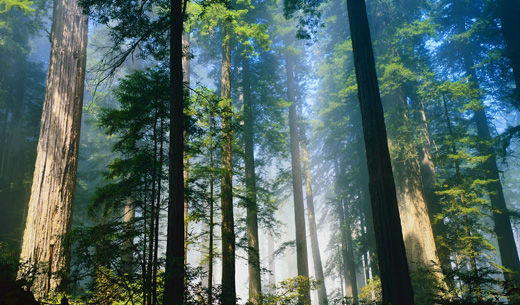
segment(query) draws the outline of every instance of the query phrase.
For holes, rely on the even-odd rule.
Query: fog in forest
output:
[[[73,304],[132,305],[247,304],[254,305],[411,304],[520,304],[520,0],[169,0],[0,0],[0,304]]]

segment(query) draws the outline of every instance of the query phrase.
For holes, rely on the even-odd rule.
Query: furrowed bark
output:
[[[432,288],[436,286],[442,287],[444,283],[444,278],[438,267],[440,266],[428,208],[425,198],[417,150],[413,133],[409,128],[410,124],[409,112],[404,89],[398,88],[384,100],[388,105],[389,146],[392,153],[392,161],[402,229],[410,272],[412,272],[414,279],[413,286],[417,303],[431,303],[435,292]]]
[[[87,20],[76,0],[56,0],[54,4],[51,37],[51,50],[43,112],[30,200],[20,260],[32,264],[45,264],[45,272],[36,274],[31,289],[38,298],[52,292],[68,292],[68,278],[70,258],[69,248],[65,244],[64,236],[70,231],[72,203],[76,179],[83,96],[85,73],[88,24]],[[19,276],[23,276],[24,270],[20,270]]]

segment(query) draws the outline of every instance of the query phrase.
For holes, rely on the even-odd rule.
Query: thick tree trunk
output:
[[[404,305],[414,304],[413,292],[410,279],[404,244],[397,199],[388,146],[383,110],[380,97],[372,45],[365,4],[365,0],[347,0],[350,27],[352,40],[359,99],[361,111],[369,177],[369,181],[374,227],[382,286],[383,302]]]
[[[447,246],[443,244],[443,239],[448,232],[443,220],[434,221],[436,215],[442,212],[441,203],[435,191],[437,182],[435,169],[432,152],[432,144],[430,136],[428,123],[424,106],[415,93],[412,93],[412,105],[414,109],[415,120],[419,123],[421,135],[420,143],[417,148],[424,195],[429,213],[440,263],[441,269],[444,275],[451,273],[452,268],[451,263],[450,252]],[[446,276],[445,280],[450,289],[454,288],[454,279]]]
[[[442,285],[443,281],[442,273],[435,270],[440,264],[438,257],[428,209],[423,191],[419,162],[412,132],[407,130],[410,120],[408,116],[408,110],[404,90],[398,88],[388,99],[389,129],[390,148],[393,156],[392,162],[400,213],[402,229],[410,271],[415,274],[414,289],[416,296],[416,301],[420,300],[425,301],[423,297],[429,299],[432,285],[427,285],[432,281]]]
[[[183,165],[184,144],[183,83],[182,56],[183,58],[182,45],[183,21],[183,0],[170,0],[170,15],[170,117],[169,148],[169,192],[167,238],[164,297],[163,304],[168,305],[182,305],[184,298],[184,276],[185,272],[184,263],[184,188]]]
[[[221,193],[222,227],[222,304],[236,304],[235,269],[235,240],[233,206],[232,171],[232,143],[233,139],[232,124],[231,85],[230,81],[231,71],[231,33],[227,26],[223,26],[224,34],[222,45],[222,64],[221,87],[221,97],[224,102],[222,110],[222,170]]]
[[[255,164],[254,155],[254,123],[255,119],[251,97],[250,89],[249,74],[249,58],[243,58],[243,84],[244,112],[244,146],[245,168],[246,199],[247,205],[247,214],[248,252],[249,293],[249,302],[254,305],[261,305],[261,280],[260,265],[259,248],[258,225],[258,218],[257,214],[258,210],[256,188]]]
[[[294,64],[290,55],[287,55],[286,60],[287,85],[288,99],[292,103],[289,109],[289,118],[290,138],[293,191],[295,221],[296,243],[297,265],[297,271],[299,276],[309,277],[305,219],[302,184],[302,177],[299,142],[299,137],[295,97]],[[304,289],[301,293],[299,304],[311,305],[310,293],[309,289]]]
[[[36,162],[20,261],[34,264],[45,264],[45,270],[35,275],[32,290],[39,297],[51,292],[68,292],[69,250],[64,243],[64,235],[70,231],[72,203],[76,179],[85,73],[88,24],[87,19],[76,1],[54,0],[53,21],[51,35],[51,52],[47,82]],[[19,275],[24,274],[22,269]]]
[[[302,159],[304,170],[305,188],[307,207],[307,213],[309,225],[311,245],[314,267],[315,277],[318,282],[318,295],[319,305],[324,305],[328,304],[327,294],[324,279],[323,268],[321,258],[316,225],[315,212],[312,189],[312,183],[307,146],[304,127],[300,126],[300,133],[302,137],[301,146]]]
[[[517,107],[520,107],[520,33],[519,35],[520,22],[518,18],[520,15],[520,1],[516,0],[501,0],[499,3],[499,13],[501,21],[503,34],[506,46],[505,54],[510,60],[516,86],[515,95],[515,99]]]
[[[433,232],[436,239],[436,245],[442,270],[445,272],[451,270],[450,254],[447,248],[443,246],[441,240],[446,234],[446,228],[442,220],[434,222],[434,217],[442,211],[438,196],[435,194],[436,182],[436,174],[433,160],[429,130],[427,119],[423,103],[419,99],[416,94],[412,94],[412,105],[414,109],[414,116],[420,127],[420,143],[417,148],[424,196],[428,209]]]

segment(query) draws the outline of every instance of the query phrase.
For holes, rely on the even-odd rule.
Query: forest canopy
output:
[[[0,0],[0,283],[0,304],[205,305],[209,304],[294,305],[373,304],[416,305],[520,304],[520,201],[520,0],[169,0]]]

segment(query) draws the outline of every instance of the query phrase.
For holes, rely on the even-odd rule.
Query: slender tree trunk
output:
[[[302,183],[302,177],[299,142],[299,137],[295,97],[294,64],[290,55],[287,55],[286,60],[287,86],[289,102],[292,103],[289,109],[289,116],[290,138],[292,173],[293,189],[296,239],[297,269],[299,276],[309,277],[307,247],[304,209]],[[309,289],[305,288],[301,293],[299,304],[311,305],[310,293]]]
[[[144,178],[144,190],[142,203],[143,213],[143,230],[142,253],[142,279],[143,283],[142,287],[143,297],[142,296],[143,301],[143,305],[147,305],[147,296],[149,292],[148,283],[148,277],[147,277],[149,261],[147,259],[147,249],[149,237],[148,226],[148,216],[147,205],[148,187],[148,183],[146,175]]]
[[[353,247],[354,247],[352,237],[351,223],[350,218],[350,214],[348,211],[347,207],[344,206],[343,213],[339,216],[344,218],[346,220],[344,221],[345,227],[344,227],[346,238],[346,257],[347,267],[349,271],[349,278],[351,283],[352,295],[354,303],[355,304],[359,303],[358,302],[357,275],[357,268],[355,262]]]
[[[254,305],[261,305],[261,277],[260,268],[259,245],[258,228],[256,182],[254,152],[254,123],[255,119],[251,97],[250,89],[249,74],[249,58],[243,58],[243,87],[244,109],[244,142],[245,174],[247,213],[248,253],[249,292],[249,302]]]
[[[210,189],[209,208],[209,247],[208,245],[209,250],[208,273],[208,304],[213,304],[213,261],[214,253],[213,255],[214,231],[214,175],[213,152],[213,117],[210,113],[210,126],[211,130],[210,133],[209,158],[209,165],[210,169],[209,178]]]
[[[153,278],[152,286],[153,300],[153,304],[158,304],[157,295],[157,279],[158,261],[159,239],[159,226],[161,206],[162,190],[163,171],[164,159],[164,152],[163,148],[164,142],[164,122],[163,116],[161,116],[160,123],[160,142],[159,153],[158,176],[158,186],[157,193],[155,219],[154,246],[153,269]]]
[[[148,291],[147,300],[147,304],[152,304],[153,297],[152,292],[152,285],[153,267],[154,263],[153,259],[154,255],[155,235],[155,223],[156,205],[155,207],[156,199],[157,168],[157,156],[158,144],[157,133],[158,113],[157,109],[154,120],[153,130],[152,132],[154,149],[153,150],[152,175],[152,186],[150,202],[150,225],[148,245],[148,264],[146,282],[146,287]]]
[[[222,170],[221,193],[222,225],[222,304],[236,304],[235,269],[235,240],[233,206],[232,171],[232,143],[233,139],[232,132],[232,110],[230,89],[231,89],[230,79],[231,71],[231,34],[227,24],[224,28],[222,47],[222,66],[221,89],[221,97],[224,102],[222,113]]]
[[[383,302],[404,305],[414,304],[413,292],[411,284],[405,250],[394,181],[391,164],[383,112],[379,91],[365,2],[364,0],[347,0],[348,11],[360,105],[361,111],[369,177],[369,184],[375,233],[382,287]]]
[[[182,35],[182,43],[183,55],[182,60],[183,78],[183,82],[184,86],[189,87],[190,83],[190,33],[186,30]],[[187,263],[188,239],[189,208],[188,198],[185,193],[184,204],[184,222],[185,222],[184,235],[185,249],[184,262],[185,266]],[[189,154],[185,153],[184,156],[184,167],[183,172],[184,186],[185,190],[188,189],[189,173],[189,164],[190,158]],[[187,146],[189,141],[189,136],[184,129],[184,136],[185,146]],[[189,97],[189,89],[185,89],[185,96]]]
[[[302,136],[301,147],[302,159],[304,171],[305,187],[307,206],[307,213],[309,225],[312,252],[313,258],[315,277],[318,282],[318,293],[319,305],[324,305],[328,304],[326,288],[325,283],[318,239],[314,205],[312,189],[312,184],[307,147],[307,143],[305,135],[305,130],[303,130],[303,126],[300,126],[301,130],[300,133]]]
[[[184,259],[185,255],[184,248],[184,188],[183,165],[184,141],[183,89],[182,50],[183,16],[183,0],[170,0],[170,106],[169,161],[169,192],[168,215],[167,241],[164,298],[163,305],[182,305],[184,298]]]
[[[54,0],[53,21],[51,35],[51,52],[39,140],[37,150],[37,155],[27,219],[22,246],[21,261],[36,264],[47,264],[48,272],[35,274],[32,290],[39,298],[50,292],[68,292],[69,250],[64,243],[64,235],[70,231],[72,203],[76,179],[85,71],[88,24],[87,19],[76,1]],[[20,270],[19,277],[24,273]]]
[[[520,15],[520,1],[516,0],[501,0],[499,3],[499,14],[501,21],[501,27],[505,42],[506,45],[505,56],[510,59],[511,65],[516,86],[515,95],[516,106],[520,108],[520,33],[519,35],[520,22],[518,18]]]
[[[123,252],[121,257],[123,270],[128,276],[131,279],[133,276],[133,251],[134,247],[133,242],[133,238],[129,237],[123,241],[122,250]],[[133,231],[134,219],[135,212],[133,202],[131,198],[127,198],[125,202],[123,213],[123,230],[126,235],[131,235],[131,231]]]
[[[345,202],[344,195],[340,192],[345,182],[341,178],[343,171],[337,161],[335,168],[336,180],[335,187],[338,200],[336,208],[336,212],[340,223],[341,239],[341,253],[343,265],[343,273],[345,280],[345,290],[346,296],[352,298],[356,305],[358,301],[357,278],[356,273],[356,266],[354,260],[350,219]]]
[[[338,207],[337,212],[340,222],[341,232],[342,255],[343,269],[343,275],[345,279],[345,292],[347,297],[353,298],[355,304],[357,303],[357,299],[358,295],[357,290],[357,283],[355,269],[355,265],[353,260],[353,256],[352,245],[348,242],[351,241],[351,235],[349,238],[349,234],[351,234],[350,224],[347,222],[342,200],[337,203]]]

